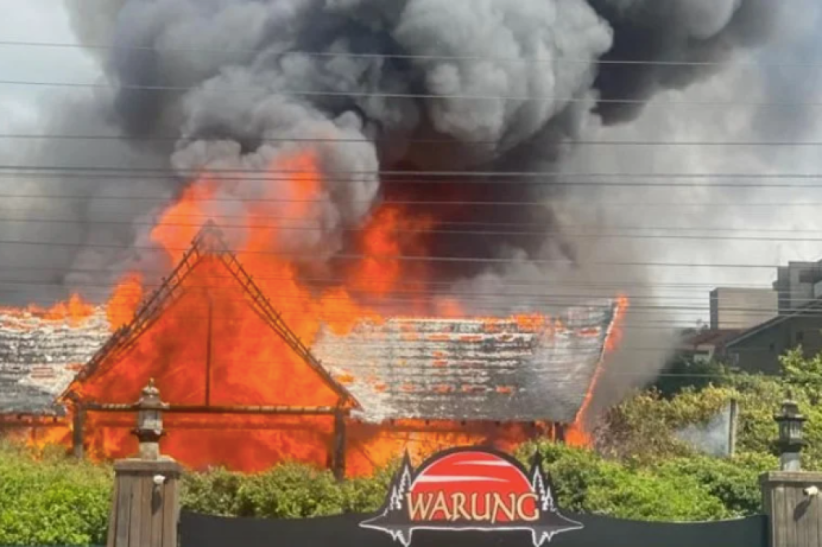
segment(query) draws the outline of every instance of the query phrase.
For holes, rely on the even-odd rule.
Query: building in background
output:
[[[697,362],[716,359],[747,372],[771,374],[781,374],[780,356],[800,345],[808,358],[822,351],[822,260],[814,262],[789,262],[787,266],[777,267],[777,277],[772,289],[764,288],[754,289],[719,287],[710,292],[710,328],[686,334],[680,343],[678,355]]]
[[[736,337],[743,332],[741,329],[730,329],[724,330],[716,329],[700,329],[702,330],[692,331],[684,334],[677,349],[677,355],[694,363],[707,363],[717,359],[721,360],[723,356],[726,342]]]
[[[714,331],[741,330],[753,327],[769,320],[776,316],[778,312],[778,296],[776,291],[768,288],[741,288],[719,287],[710,292],[710,329]]]
[[[789,262],[787,266],[779,267],[777,271],[777,279],[773,284],[773,289],[778,295],[778,308],[780,314],[785,314],[797,309],[822,296],[822,260],[815,262]]]
[[[783,313],[768,321],[742,332],[735,337],[725,342],[723,352],[724,361],[747,372],[771,374],[781,374],[780,356],[800,345],[806,357],[810,357],[822,351],[822,299],[814,299],[788,313]]]

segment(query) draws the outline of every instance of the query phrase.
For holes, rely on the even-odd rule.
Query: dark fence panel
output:
[[[180,526],[182,547],[403,547],[387,534],[359,527],[359,523],[367,517],[362,515],[350,515],[294,520],[236,518],[219,517],[182,512]],[[557,535],[541,547],[766,547],[766,516],[758,516],[732,521],[678,524],[641,522],[585,515],[579,516],[567,515],[582,523],[583,529]],[[420,530],[414,532],[411,547],[533,547],[531,536],[528,532],[431,532]]]

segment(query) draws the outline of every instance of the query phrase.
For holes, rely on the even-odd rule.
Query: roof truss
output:
[[[76,377],[75,382],[81,382],[113,365],[134,346],[141,336],[161,317],[163,313],[175,304],[186,291],[184,283],[198,264],[206,257],[218,259],[240,286],[255,313],[340,397],[340,405],[348,404],[356,408],[360,408],[359,402],[340,383],[336,381],[298,336],[293,332],[227,246],[218,227],[210,219],[194,239],[191,246],[171,273],[161,284],[140,306],[129,324],[119,328]],[[64,396],[70,397],[74,381]]]

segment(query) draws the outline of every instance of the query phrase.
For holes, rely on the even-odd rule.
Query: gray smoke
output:
[[[675,432],[675,437],[698,451],[708,455],[720,457],[730,455],[731,449],[730,442],[731,414],[730,405],[709,420],[707,423],[689,426]]]
[[[35,231],[12,224],[13,235],[78,243],[76,247],[42,249],[0,245],[0,271],[7,277],[6,265],[26,265],[71,288],[107,285],[120,268],[155,264],[156,258],[142,248],[152,219],[192,180],[192,172],[227,170],[212,206],[215,217],[236,217],[247,205],[269,195],[277,180],[261,180],[260,172],[300,149],[312,148],[325,175],[321,200],[311,207],[310,230],[271,243],[273,248],[304,251],[324,259],[353,245],[347,228],[357,227],[381,199],[428,202],[410,209],[436,216],[442,228],[465,227],[460,233],[438,234],[428,241],[431,254],[473,259],[432,264],[433,273],[480,313],[562,306],[623,291],[636,298],[611,382],[634,384],[653,374],[670,348],[670,333],[630,327],[671,319],[670,313],[650,309],[658,294],[652,289],[633,291],[659,274],[641,264],[668,253],[647,241],[592,237],[619,224],[653,224],[670,217],[651,211],[638,212],[616,204],[650,198],[648,193],[622,188],[573,188],[574,173],[682,170],[692,158],[673,148],[658,157],[642,149],[575,147],[573,140],[617,137],[670,140],[685,127],[718,140],[743,135],[801,132],[808,119],[798,108],[785,125],[753,106],[744,108],[744,122],[724,126],[714,110],[687,114],[657,99],[676,93],[731,101],[754,89],[762,101],[778,100],[790,78],[755,69],[711,87],[711,83],[736,72],[734,60],[790,36],[807,56],[815,27],[798,34],[790,22],[809,18],[811,0],[796,0],[802,9],[767,0],[203,0],[65,0],[79,40],[100,63],[108,90],[55,113],[49,131],[125,136],[127,141],[48,143],[31,150],[6,150],[18,164],[155,168],[169,171],[169,175],[109,180],[32,179],[13,187],[74,192],[76,200],[41,200],[37,206],[80,223],[38,226]],[[561,173],[540,178],[441,175],[441,171],[499,172],[532,170]],[[422,184],[408,184],[409,175],[377,175],[376,170],[430,172]],[[149,196],[152,200],[105,200],[106,194]],[[283,205],[272,201],[264,212],[273,218],[284,215]],[[448,207],[429,203],[450,200],[490,204]],[[689,198],[687,192],[661,188],[656,196]],[[12,205],[19,214],[35,216],[28,201]],[[750,150],[714,168],[751,160]],[[510,262],[491,266],[474,258],[511,258]],[[102,225],[100,217],[131,221],[133,225]],[[630,262],[636,266],[602,267],[609,261]],[[811,80],[794,99],[817,88]],[[488,235],[465,234],[464,230],[486,230]]]

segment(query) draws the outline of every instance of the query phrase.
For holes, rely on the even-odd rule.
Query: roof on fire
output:
[[[517,421],[545,420],[568,423],[574,420],[600,361],[616,311],[616,303],[608,300],[594,305],[570,308],[558,318],[480,319],[394,318],[378,323],[363,321],[343,336],[324,328],[308,352],[320,375],[337,385],[359,403],[358,415],[369,421],[404,418]],[[140,325],[138,321],[112,335],[103,309],[80,323],[61,322],[17,312],[4,314],[0,309],[0,413],[25,413],[53,411],[55,400],[71,382],[80,367],[80,377],[92,374],[101,356],[114,356],[121,340]],[[226,255],[227,265],[247,290],[249,282],[233,256]],[[202,240],[202,232],[195,241],[194,253],[225,252],[219,245],[197,246]],[[146,300],[160,314],[167,287]]]
[[[570,309],[554,320],[475,319],[394,318],[381,323],[362,322],[349,333],[339,336],[325,328],[312,350],[360,402],[365,411],[363,418],[376,421],[393,418],[403,418],[511,421],[547,420],[566,423],[573,422],[596,372],[616,310],[615,304],[609,301],[601,304]]]
[[[91,316],[78,320],[57,320],[26,311],[0,310],[0,412],[31,413],[53,412],[52,404],[56,395],[63,391],[75,375],[111,335],[104,310],[98,308]]]

